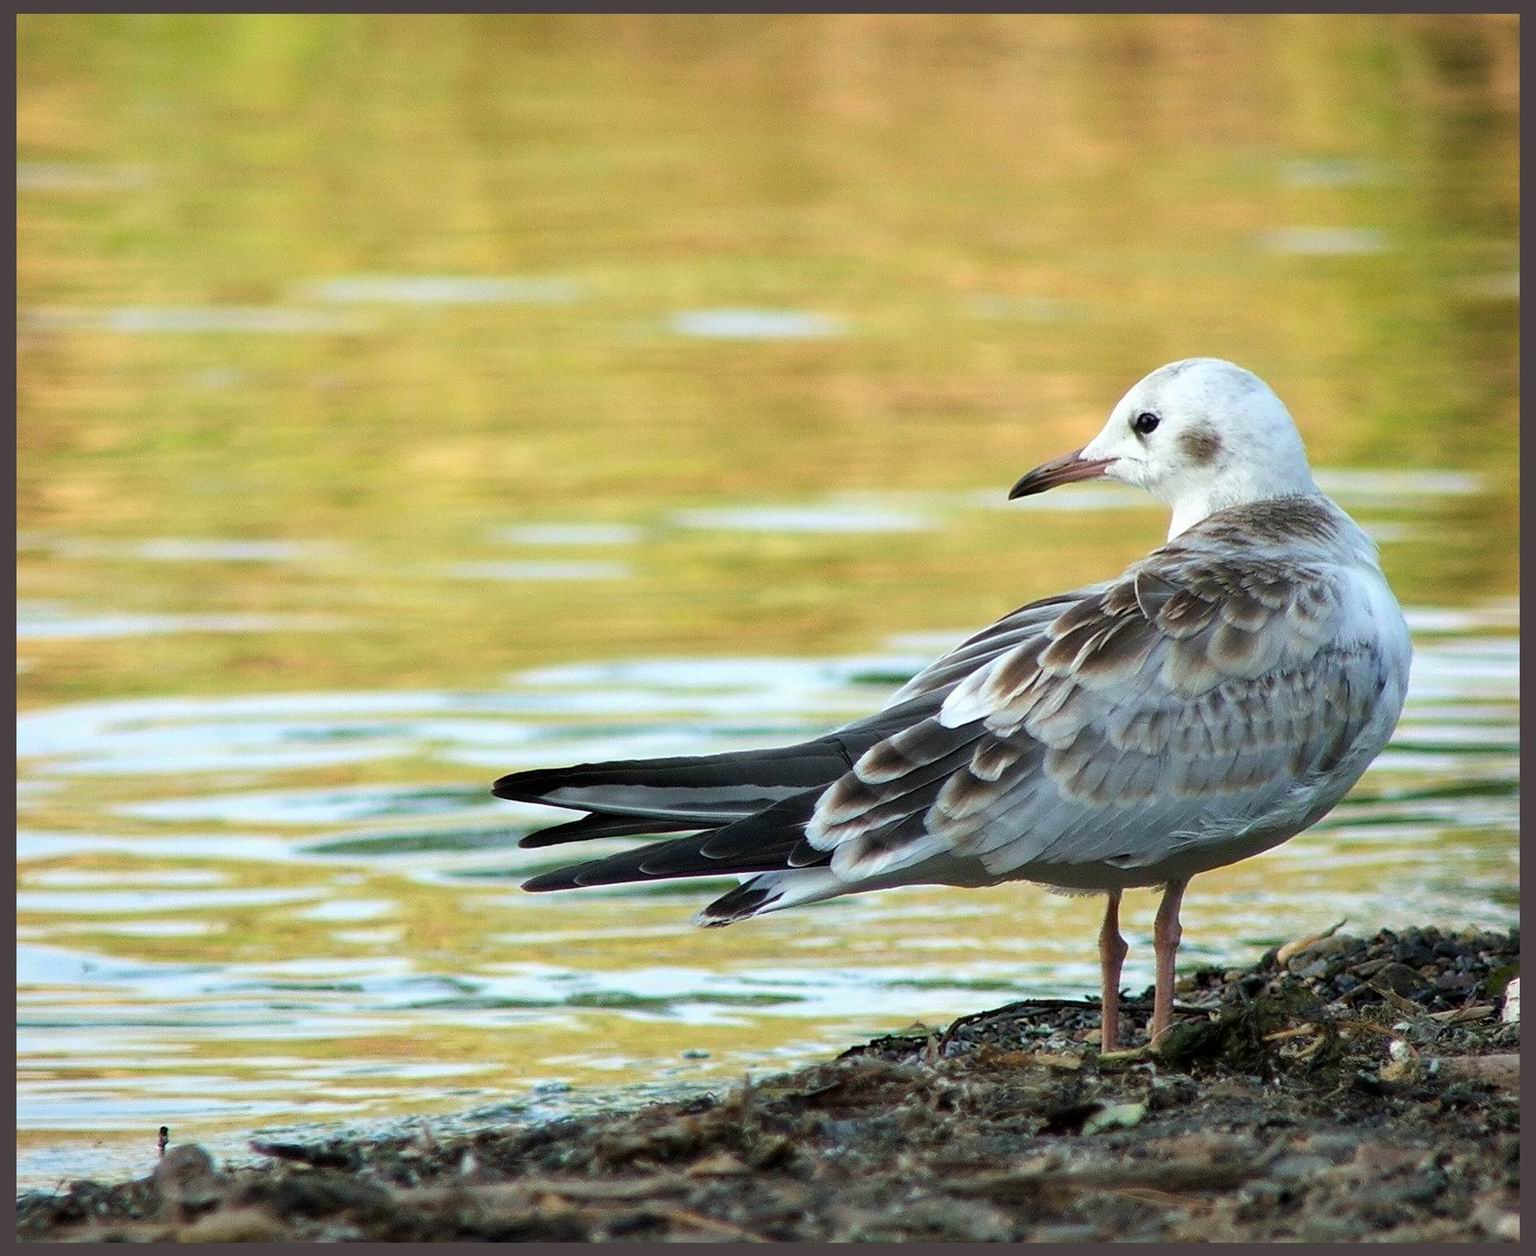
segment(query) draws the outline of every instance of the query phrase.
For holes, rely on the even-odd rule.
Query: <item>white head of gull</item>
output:
[[[1299,432],[1288,410],[1266,383],[1251,372],[1221,359],[1197,358],[1165,365],[1142,379],[1115,405],[1103,430],[1083,448],[1034,470],[1016,485],[1011,496],[1018,497],[1074,480],[1102,477],[1139,488],[1173,508],[1169,540],[1219,509],[1278,498],[1318,495]]]
[[[719,926],[806,902],[911,884],[982,886],[1018,879],[1108,898],[1100,940],[1103,1046],[1119,1042],[1120,896],[1126,887],[1165,886],[1155,925],[1156,980],[1150,1032],[1154,1039],[1171,1025],[1181,896],[1191,876],[1260,853],[1310,827],[1336,805],[1387,743],[1403,706],[1411,650],[1405,621],[1377,563],[1376,546],[1314,483],[1294,420],[1260,378],[1226,361],[1200,357],[1165,365],[1132,386],[1088,445],[1029,471],[1009,495],[1022,498],[1070,482],[1105,477],[1142,488],[1173,509],[1168,541],[1114,578],[1028,603],[968,639],[906,683],[878,713],[796,746],[706,756],[612,762],[515,773],[495,783],[497,796],[588,812],[584,818],[524,837],[522,846],[540,847],[601,837],[685,834],[531,878],[531,891],[735,873],[742,883],[701,911],[699,923]]]

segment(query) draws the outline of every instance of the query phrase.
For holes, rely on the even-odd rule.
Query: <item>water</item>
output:
[[[1270,854],[1198,879],[1185,908],[1187,962],[1237,962],[1313,927],[1514,922],[1518,824],[1517,275],[1513,25],[1499,19],[936,18],[867,15],[820,18],[28,18],[21,23],[18,946],[18,1146],[22,1184],[149,1167],[158,1126],[234,1153],[253,1129],[544,1114],[764,1072],[876,1033],[1021,997],[1094,990],[1096,904],[1027,887],[869,895],[704,934],[686,923],[714,882],[528,897],[515,884],[559,855],[514,846],[549,813],[488,798],[488,782],[512,768],[786,742],[865,712],[947,644],[1025,600],[1111,574],[1161,537],[1163,516],[1136,495],[1085,485],[1010,505],[1005,492],[1023,470],[1088,438],[1124,387],[1152,364],[1201,351],[1236,357],[1272,379],[1300,420],[1324,482],[1376,537],[1417,639],[1410,702],[1394,744],[1328,821]],[[1127,986],[1150,982],[1151,894],[1127,898]]]
[[[675,316],[671,322],[672,328],[682,335],[718,339],[758,340],[819,338],[841,334],[841,326],[837,320],[813,313],[785,310],[716,309],[686,311]]]

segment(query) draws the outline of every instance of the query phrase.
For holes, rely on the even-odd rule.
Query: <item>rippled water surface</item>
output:
[[[552,1111],[727,1079],[1020,996],[1094,990],[1097,903],[1022,886],[869,895],[705,933],[686,923],[716,883],[527,897],[516,882],[557,860],[514,843],[551,814],[489,798],[488,782],[512,768],[787,742],[869,710],[935,653],[1022,601],[1109,575],[1162,537],[1162,513],[1128,491],[1082,485],[1012,505],[1003,497],[1021,471],[1088,438],[1125,387],[1153,364],[1198,352],[1237,358],[1271,379],[1298,417],[1325,484],[1377,539],[1417,640],[1409,705],[1392,746],[1330,818],[1274,852],[1198,879],[1185,907],[1187,963],[1238,961],[1318,925],[1513,924],[1518,830],[1515,27],[1499,18],[24,18],[21,30],[18,642],[18,1134],[23,1184],[149,1166],[157,1126],[234,1151],[253,1128]],[[1150,982],[1151,894],[1129,897],[1127,986]]]

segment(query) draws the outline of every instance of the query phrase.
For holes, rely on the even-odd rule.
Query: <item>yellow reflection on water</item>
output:
[[[649,754],[785,740],[869,709],[921,658],[1025,600],[1110,574],[1162,536],[1157,510],[1084,496],[1007,508],[1005,490],[1030,465],[1082,442],[1129,383],[1160,361],[1202,353],[1236,358],[1276,385],[1347,506],[1383,541],[1383,563],[1405,603],[1469,616],[1423,635],[1419,745],[1366,780],[1386,818],[1316,834],[1197,883],[1186,916],[1191,961],[1224,961],[1317,924],[1513,918],[1518,660],[1507,602],[1517,592],[1518,24],[1499,16],[866,16],[23,16],[18,27],[19,695],[23,732],[19,930],[35,966],[21,988],[22,1141],[30,1149],[139,1138],[176,1093],[178,1137],[276,1122],[456,1110],[557,1080],[581,1087],[702,1082],[1035,991],[1091,989],[1096,904],[1027,888],[875,896],[700,935],[685,922],[711,886],[530,900],[513,888],[530,857],[506,848],[534,817],[488,804],[480,791],[503,770],[637,743]],[[553,664],[656,659],[852,657],[867,663],[863,681],[765,680],[744,664],[736,704],[591,677],[558,702],[528,676]],[[1151,904],[1134,899],[1128,921],[1146,934]],[[405,791],[393,813],[367,790]]]

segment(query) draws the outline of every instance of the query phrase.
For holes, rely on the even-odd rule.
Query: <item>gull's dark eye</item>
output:
[[[1144,411],[1134,415],[1131,426],[1138,435],[1144,436],[1156,429],[1160,422],[1160,416],[1150,411]]]

